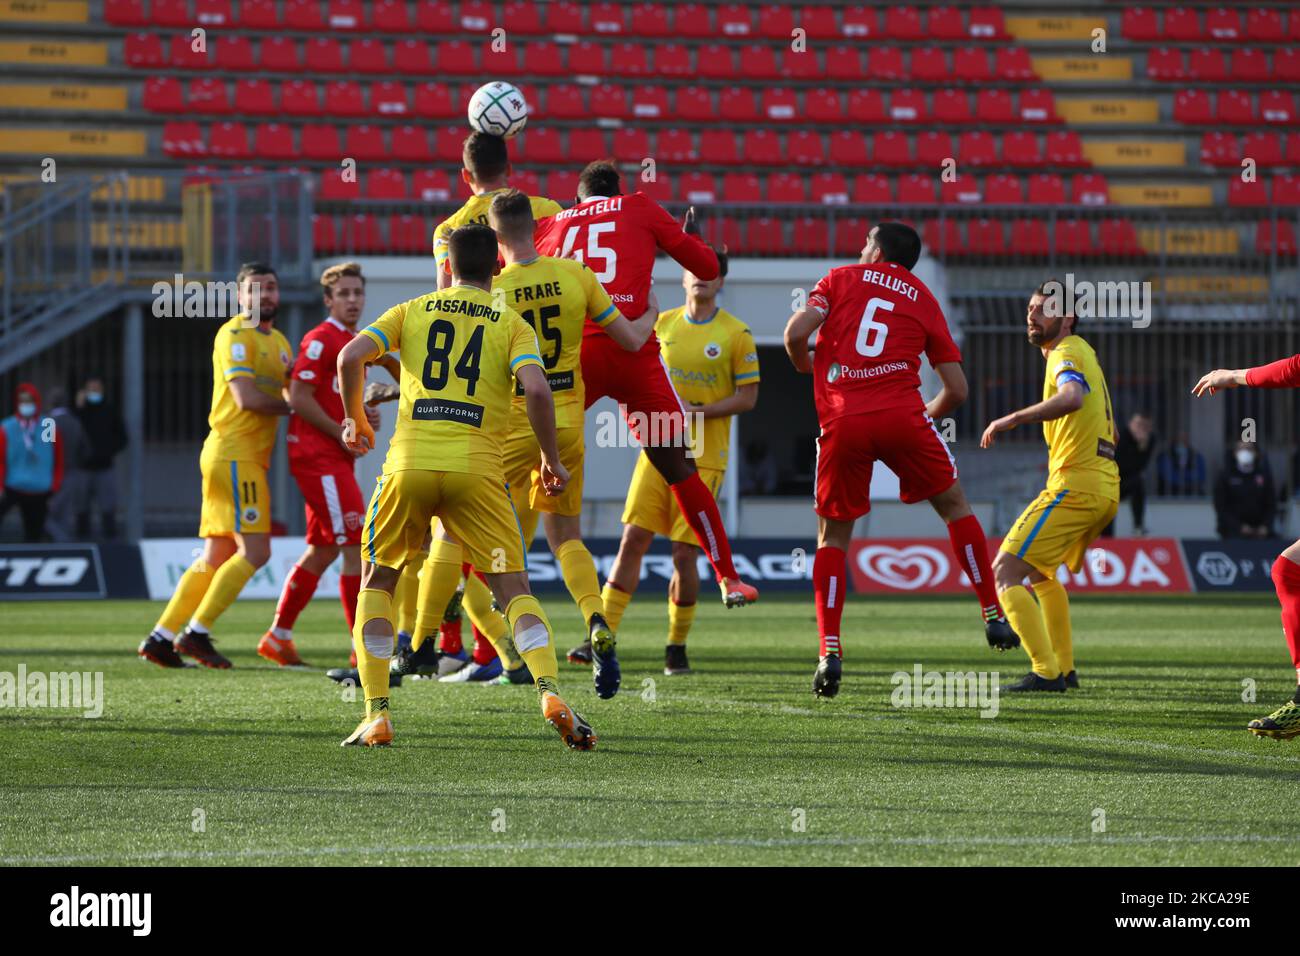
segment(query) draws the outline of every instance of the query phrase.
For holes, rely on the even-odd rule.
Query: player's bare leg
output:
[[[300,666],[304,664],[293,642],[292,632],[298,615],[314,595],[320,577],[338,557],[341,549],[337,546],[309,545],[286,577],[271,626],[258,643],[257,651],[260,656],[281,666]],[[352,559],[353,574],[360,574],[360,549],[348,549]],[[346,557],[344,573],[348,573]]]
[[[1026,578],[1032,585],[1046,580],[1046,576],[1022,559],[1005,551],[999,551],[993,562],[994,575],[1002,602],[1011,624],[1030,658],[1032,669],[1025,677],[1015,683],[1001,686],[1003,692],[1030,692],[1035,691],[1064,692],[1067,687],[1065,677],[1060,668],[1039,604],[1024,585]]]
[[[695,545],[674,541],[672,545],[674,572],[669,584],[669,630],[665,653],[664,672],[666,676],[684,675],[691,672],[686,651],[686,642],[694,616],[700,588],[698,561],[701,551]]]
[[[237,544],[231,536],[205,538],[203,550],[182,576],[163,613],[149,635],[138,648],[138,655],[165,668],[181,668],[194,665],[187,665],[175,648],[175,641],[205,596],[218,569],[237,552]]]
[[[713,567],[721,590],[723,603],[728,607],[737,607],[756,602],[758,598],[757,589],[741,580],[733,564],[730,542],[713,494],[699,477],[695,464],[687,454],[688,449],[679,445],[646,445],[644,450],[650,462],[669,485],[683,515]]]
[[[580,516],[545,513],[542,518],[549,545],[559,565],[566,585],[587,626],[587,641],[597,696],[605,700],[615,696],[621,683],[621,668],[616,655],[615,630],[607,620],[594,561],[580,538]]]
[[[194,658],[205,666],[216,669],[229,669],[232,663],[214,648],[211,636],[212,626],[236,599],[248,581],[270,559],[270,537],[268,533],[235,534],[236,552],[225,559],[214,574],[210,585],[182,634],[176,639],[175,648],[180,653]]]
[[[988,644],[1000,652],[1020,646],[1020,639],[1009,623],[999,600],[985,535],[981,525],[967,501],[959,481],[955,480],[949,488],[928,500],[931,505],[947,526],[951,547],[959,565],[966,573],[979,598]]]
[[[343,746],[388,746],[393,740],[393,730],[389,709],[389,666],[395,646],[395,629],[393,621],[393,595],[401,570],[368,563],[364,566],[356,621],[353,634],[360,680],[365,698],[365,716],[352,734],[343,741]]]
[[[1293,697],[1269,715],[1251,721],[1247,727],[1253,734],[1278,740],[1290,739],[1300,735],[1300,540],[1283,551],[1272,566],[1272,577],[1281,607],[1283,628],[1296,670],[1298,684]]]
[[[538,691],[543,717],[559,733],[568,748],[580,750],[594,749],[597,738],[590,725],[558,695],[558,672],[553,635],[546,615],[537,599],[529,591],[526,571],[484,574],[489,586],[505,613],[516,648],[531,672]]]
[[[844,597],[846,592],[846,557],[856,521],[839,521],[819,516],[818,546],[814,561],[814,589],[820,646],[819,661],[813,680],[813,694],[819,698],[832,698],[838,694],[842,673],[842,654],[840,631]]]

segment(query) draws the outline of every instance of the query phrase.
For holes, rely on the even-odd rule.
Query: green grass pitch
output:
[[[1253,738],[1243,725],[1281,703],[1293,689],[1273,599],[1074,599],[1081,691],[1022,699],[1006,695],[992,720],[968,709],[897,709],[889,701],[895,670],[997,670],[1008,680],[1027,670],[1022,652],[999,656],[986,648],[972,600],[850,599],[845,617],[846,681],[837,700],[817,703],[809,693],[816,645],[811,599],[771,600],[744,610],[701,607],[690,644],[695,675],[663,677],[664,599],[647,595],[633,603],[622,630],[623,690],[613,702],[596,700],[587,673],[561,662],[561,688],[602,737],[595,753],[568,752],[542,720],[531,688],[408,682],[393,692],[396,744],[375,752],[338,746],[361,712],[321,672],[346,656],[338,604],[318,600],[299,621],[299,648],[319,670],[279,671],[255,656],[254,645],[272,613],[269,602],[241,602],[222,620],[217,637],[236,669],[164,671],[135,658],[134,648],[159,611],[147,602],[0,604],[0,671],[103,671],[106,705],[99,720],[54,710],[0,709],[0,863],[129,864],[1128,864],[1291,865],[1300,839],[1294,813],[1299,746]],[[557,596],[547,600],[563,651],[578,638],[572,606]],[[1257,701],[1242,701],[1247,678],[1257,681]]]

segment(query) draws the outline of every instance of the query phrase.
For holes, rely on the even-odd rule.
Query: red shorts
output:
[[[819,516],[836,521],[852,521],[870,512],[870,488],[874,461],[881,461],[899,477],[901,500],[908,504],[928,499],[948,489],[957,478],[956,461],[927,414],[919,409],[891,409],[878,413],[842,416],[823,427],[818,439],[815,486],[815,511]]]
[[[584,336],[581,353],[586,408],[607,395],[619,403],[634,436],[643,446],[647,444],[646,427],[650,429],[649,438],[662,445],[665,438],[683,435],[686,424],[685,410],[670,381],[656,342],[634,353],[625,350],[606,334]]]
[[[353,470],[349,468],[322,473],[290,469],[304,498],[307,525],[306,542],[312,546],[360,545],[365,509],[365,504]]]

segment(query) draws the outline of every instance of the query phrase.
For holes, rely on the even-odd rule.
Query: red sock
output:
[[[972,514],[947,524],[951,546],[959,566],[964,570],[971,581],[980,602],[982,614],[985,621],[1004,617],[998,597],[986,537],[978,518]]]
[[[461,622],[459,619],[451,622],[443,622],[440,626],[439,648],[442,652],[453,655],[461,653],[463,649],[461,630]]]
[[[477,627],[473,627],[473,633],[474,639],[472,659],[475,663],[482,665],[488,664],[498,656],[495,649],[489,640],[479,631]]]
[[[340,594],[349,634],[353,632],[361,580],[360,575],[340,575]]]
[[[319,576],[295,564],[287,577],[276,610],[273,627],[291,630],[296,622],[297,617],[314,595],[319,581]]]
[[[733,563],[730,543],[715,499],[696,471],[689,476],[671,486],[679,507],[712,565],[719,580],[739,578]]]
[[[1300,565],[1283,556],[1278,556],[1272,567],[1272,577],[1281,606],[1281,617],[1284,631],[1293,662],[1297,670],[1297,679],[1300,684]]]
[[[817,548],[814,561],[813,578],[821,657],[831,654],[842,656],[840,641],[840,627],[845,586],[846,555],[842,549],[831,547]]]

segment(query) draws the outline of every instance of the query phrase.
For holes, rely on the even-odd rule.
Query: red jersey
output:
[[[1246,376],[1247,384],[1252,387],[1279,388],[1300,386],[1300,354],[1268,364],[1249,369]]]
[[[328,416],[339,423],[344,419],[344,409],[337,379],[337,358],[339,353],[356,334],[331,316],[304,335],[290,377],[314,386],[314,397]],[[342,464],[351,472],[354,460],[334,436],[326,434],[296,415],[290,417],[287,438],[290,466],[296,470],[324,473],[337,470]]]
[[[961,353],[951,336],[941,309],[929,291],[909,270],[895,263],[882,262],[870,265],[856,264],[835,268],[819,281],[807,303],[826,317],[816,340],[814,358],[814,395],[820,423],[824,425],[842,416],[924,406],[919,393],[920,356],[924,352],[932,366],[947,362],[961,362]]]
[[[564,211],[538,221],[535,237],[539,254],[577,259],[593,270],[620,312],[629,319],[635,319],[647,310],[654,260],[661,249],[692,273],[705,280],[716,278],[720,270],[715,252],[698,237],[685,233],[680,224],[664,208],[641,192],[625,196],[591,197]],[[602,328],[588,319],[583,336],[603,334]],[[657,338],[652,334],[643,349],[658,351]]]

